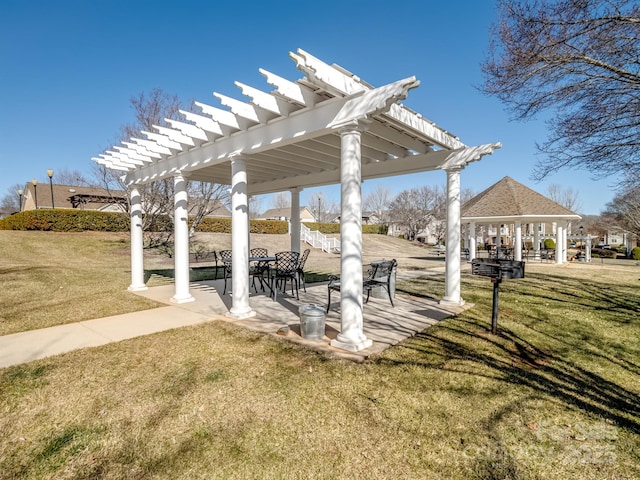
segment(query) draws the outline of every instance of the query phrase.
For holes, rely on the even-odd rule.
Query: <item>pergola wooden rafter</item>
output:
[[[173,176],[175,188],[175,294],[172,300],[179,303],[194,300],[189,291],[189,275],[186,179],[232,185],[233,298],[229,316],[241,319],[255,314],[249,303],[248,238],[248,196],[287,190],[291,192],[292,216],[291,249],[300,249],[299,196],[303,188],[341,183],[341,332],[331,344],[355,352],[371,344],[363,333],[362,275],[361,182],[366,179],[443,169],[447,175],[447,244],[445,296],[441,302],[463,304],[460,292],[460,172],[465,166],[500,147],[499,143],[468,147],[456,137],[400,103],[420,82],[411,77],[375,88],[339,66],[327,64],[299,49],[290,56],[305,76],[293,82],[264,70],[258,70],[274,88],[268,93],[238,82],[234,83],[250,101],[245,102],[214,92],[226,110],[195,101],[202,114],[182,111],[185,121],[166,119],[171,128],[155,126],[155,132],[141,131],[141,138],[134,138],[92,159],[108,168],[122,171],[131,196],[131,236],[132,290],[145,289],[142,251],[141,202],[138,186]]]

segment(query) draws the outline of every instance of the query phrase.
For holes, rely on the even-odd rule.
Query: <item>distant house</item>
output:
[[[50,209],[54,207],[58,209],[77,209],[121,212],[126,210],[127,201],[125,192],[117,190],[110,190],[99,188],[41,183],[36,186],[29,182],[25,186],[21,210]]]
[[[127,198],[126,193],[120,190],[110,190],[101,188],[51,184],[44,183],[35,186],[30,182],[25,186],[21,210],[50,209],[54,207],[58,209],[70,209],[93,210],[112,212],[127,212]],[[207,217],[224,218],[231,218],[231,212],[220,200],[211,200],[208,208],[211,212]],[[188,211],[191,215],[196,207],[192,201]],[[53,202],[52,199],[52,189],[53,191]]]
[[[275,209],[270,209],[261,214],[258,218],[260,220],[280,220],[289,221],[291,218],[291,208],[273,208]],[[310,211],[307,207],[300,207],[300,222],[315,222],[316,220],[314,215]]]

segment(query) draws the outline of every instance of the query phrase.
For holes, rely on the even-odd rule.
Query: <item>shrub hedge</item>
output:
[[[104,212],[89,210],[50,209],[46,210],[30,210],[17,213],[0,220],[0,228],[7,230],[33,230],[67,232],[94,231],[117,232],[124,232],[129,231],[129,218],[127,213]]]
[[[635,260],[640,260],[640,247],[634,247],[631,252],[631,257]]]
[[[129,232],[129,217],[127,213],[111,212],[103,212],[92,210],[53,209],[24,211],[17,213],[0,220],[0,229],[9,230],[35,230],[65,232],[95,231],[116,232]],[[250,232],[264,234],[285,234],[289,231],[287,221],[271,220],[250,220]],[[197,228],[197,232],[226,233],[231,233],[231,218],[204,218]],[[332,223],[312,223],[307,225],[313,230],[317,230],[325,234],[339,234],[341,225]],[[364,234],[386,234],[388,227],[383,225],[363,225],[362,229]],[[161,231],[165,228],[170,228],[171,221],[163,222],[161,218],[153,226],[152,231]]]

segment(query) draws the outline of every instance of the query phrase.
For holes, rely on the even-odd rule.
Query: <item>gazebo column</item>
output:
[[[567,260],[568,249],[567,247],[569,235],[571,235],[571,222],[567,222],[565,225],[563,237],[563,241],[562,245],[563,249],[563,263],[566,263],[568,259]]]
[[[131,223],[130,227],[131,237],[131,284],[127,289],[131,291],[137,291],[148,290],[144,280],[143,243],[142,207],[141,202],[141,196],[139,190],[134,187],[130,191],[131,211]]]
[[[445,273],[445,295],[439,303],[460,305],[464,304],[461,294],[460,273],[460,224],[461,220],[460,207],[460,174],[462,167],[457,166],[446,169],[447,181],[446,244]]]
[[[249,304],[249,221],[248,206],[246,160],[239,156],[235,156],[231,158],[232,178],[231,192],[232,200],[232,306],[226,316],[236,319],[241,319],[255,316],[256,312],[252,310]]]
[[[563,227],[559,221],[556,225],[556,250],[555,255],[557,264],[563,264],[563,250],[562,246],[564,241],[564,231]]]
[[[534,259],[536,260],[540,260],[540,234],[541,224],[537,223],[533,225],[535,226],[534,234],[534,246],[533,244],[534,252]]]
[[[469,260],[474,260],[477,256],[476,233],[476,222],[470,222],[469,225]]]
[[[363,322],[362,225],[361,168],[361,133],[364,129],[362,124],[354,122],[341,129],[341,215],[340,219],[341,245],[341,282],[340,297],[341,319],[341,331],[331,343],[332,346],[350,351],[360,351],[372,345],[372,341],[365,336],[363,330]]]
[[[293,188],[290,190],[291,194],[291,213],[290,224],[291,230],[290,234],[291,250],[300,253],[300,234],[301,230],[300,213],[300,188]]]
[[[188,197],[186,187],[186,179],[180,172],[174,176],[174,277],[175,293],[171,300],[173,303],[184,303],[196,300],[191,296],[189,288],[189,237],[188,214]]]
[[[514,260],[522,261],[522,222],[516,219],[515,226],[515,235],[514,256]]]

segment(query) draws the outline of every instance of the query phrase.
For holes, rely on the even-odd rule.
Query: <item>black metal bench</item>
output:
[[[387,260],[375,261],[371,263],[371,268],[368,269],[366,277],[363,280],[363,294],[366,290],[367,295],[364,303],[368,303],[371,292],[374,288],[381,288],[385,290],[388,296],[392,307],[395,307],[393,300],[395,281],[395,273],[397,265],[397,260]],[[331,295],[333,291],[339,292],[341,287],[340,280],[340,276],[336,275],[330,275],[328,286],[328,299],[326,311],[329,312],[331,301]]]

